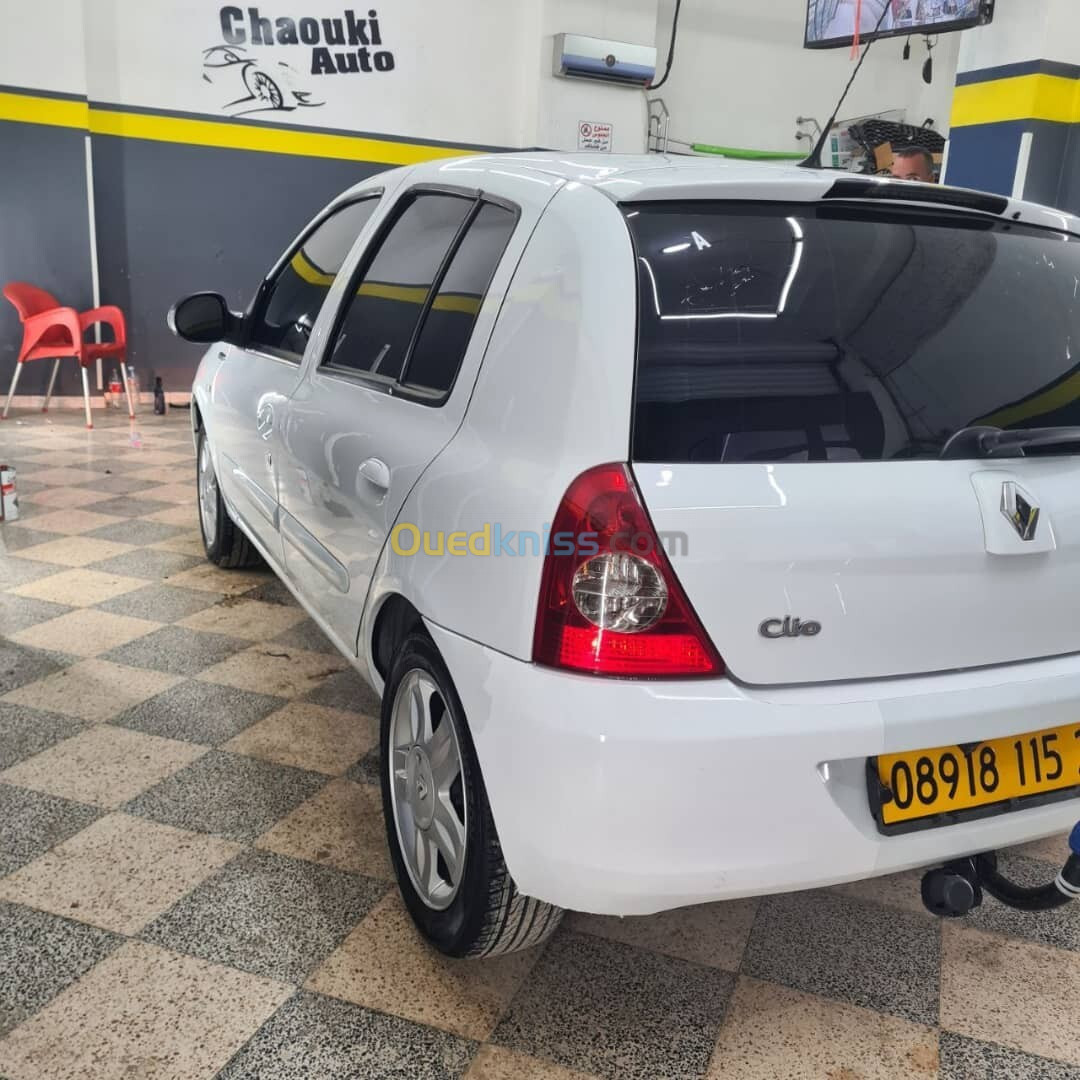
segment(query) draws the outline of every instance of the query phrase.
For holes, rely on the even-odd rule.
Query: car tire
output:
[[[251,542],[230,517],[222,499],[205,429],[200,429],[197,443],[196,466],[197,501],[201,534],[207,558],[217,566],[228,569],[258,565],[263,561]]]
[[[391,667],[383,696],[381,719],[381,780],[385,823],[392,861],[403,901],[419,931],[438,950],[453,957],[486,957],[508,953],[542,943],[554,932],[563,914],[561,908],[520,894],[506,866],[462,705],[440,654],[427,634],[413,634],[403,642]],[[456,827],[463,839],[461,859],[445,858],[443,850],[458,847],[445,835]],[[453,782],[444,782],[454,769],[450,754],[457,754],[457,774]],[[419,703],[429,691],[426,706]]]

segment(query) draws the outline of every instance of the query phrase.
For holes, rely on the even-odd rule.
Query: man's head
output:
[[[930,153],[924,148],[917,146],[900,147],[894,150],[894,159],[891,168],[891,175],[895,178],[910,181],[934,182],[933,159]]]

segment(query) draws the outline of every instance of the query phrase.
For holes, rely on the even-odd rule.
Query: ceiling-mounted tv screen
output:
[[[911,34],[933,34],[971,28],[991,21],[993,14],[993,0],[860,0],[829,0],[808,0],[808,10],[805,43],[806,48],[825,48],[851,46],[854,37],[857,10],[859,14],[859,34],[861,43],[878,37],[903,36]]]

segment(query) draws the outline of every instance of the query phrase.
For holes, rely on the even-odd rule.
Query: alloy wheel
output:
[[[464,798],[462,758],[455,728],[438,687],[426,672],[418,669],[409,672],[401,682],[393,704],[388,762],[395,827],[402,857],[414,889],[429,908],[442,911],[454,901],[462,881],[466,856],[467,812]]]
[[[200,450],[198,468],[198,488],[199,508],[205,543],[208,548],[212,547],[216,539],[218,500],[218,485],[211,458],[208,441],[204,436]]]

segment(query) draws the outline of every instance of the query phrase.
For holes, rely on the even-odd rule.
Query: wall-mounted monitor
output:
[[[819,48],[850,47],[854,37],[857,10],[859,14],[859,34],[861,43],[877,38],[939,33],[967,29],[990,22],[993,17],[994,0],[861,0],[861,5],[855,0],[808,0],[805,48]]]

